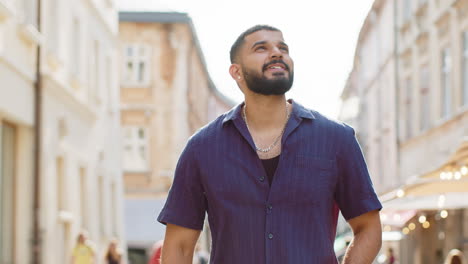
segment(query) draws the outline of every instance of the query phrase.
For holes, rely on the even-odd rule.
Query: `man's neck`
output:
[[[246,116],[250,129],[257,131],[262,131],[272,129],[282,128],[285,124],[287,116],[286,107],[287,102],[284,95],[273,96],[257,95],[253,95],[251,96],[246,96],[245,100],[246,104]],[[288,107],[289,111],[291,110],[291,107]]]

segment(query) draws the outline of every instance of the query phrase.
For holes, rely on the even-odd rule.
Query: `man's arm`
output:
[[[162,264],[192,264],[195,245],[198,239],[201,232],[200,230],[196,230],[174,225],[168,223],[166,228],[166,232],[163,246],[162,251]]]
[[[375,210],[351,219],[348,221],[354,233],[354,237],[346,252],[343,262],[343,264],[371,264],[380,250],[382,243],[382,232],[380,220],[379,211]]]

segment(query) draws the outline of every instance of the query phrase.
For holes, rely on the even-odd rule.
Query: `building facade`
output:
[[[358,124],[358,136],[364,140],[363,148],[384,207],[381,215],[385,230],[389,238],[387,246],[397,247],[400,263],[441,263],[454,247],[468,255],[468,142],[468,2],[463,0],[376,0],[362,28],[356,50],[354,65],[343,93],[344,106],[353,105],[353,100],[359,101],[354,121]]]
[[[222,113],[227,111],[235,105],[217,90],[210,78],[192,21],[188,15],[183,13],[139,12],[120,12],[120,41],[121,111],[121,122],[123,133],[123,160],[125,184],[127,229],[130,257],[137,263],[143,263],[145,255],[149,255],[151,246],[158,240],[163,239],[164,233],[164,226],[156,222],[156,218],[163,205],[172,181],[178,159],[189,137],[197,130]],[[203,233],[202,240],[203,247],[208,249],[209,233]],[[134,228],[137,226],[145,226],[145,230]]]
[[[110,240],[115,237],[121,242],[120,246],[126,247],[123,232],[123,194],[120,149],[120,113],[118,107],[119,94],[116,63],[118,23],[116,6],[113,0],[66,1],[48,0],[26,0],[22,1],[0,0],[0,122],[1,126],[0,155],[0,193],[1,197],[0,216],[1,226],[0,263],[69,263],[78,232],[86,229],[96,251],[97,263],[103,263],[103,256]],[[36,66],[37,50],[40,46],[40,66]],[[36,153],[36,135],[40,137],[40,150]],[[38,94],[42,103],[38,106],[34,100]],[[37,124],[41,128],[37,135],[34,130]],[[36,245],[40,255],[32,254]],[[39,183],[35,185],[35,175],[39,175]],[[40,7],[41,22],[38,21]],[[38,223],[36,234],[34,223]],[[35,167],[35,158],[39,163]],[[36,112],[41,120],[36,119]],[[38,67],[41,71],[36,75]]]

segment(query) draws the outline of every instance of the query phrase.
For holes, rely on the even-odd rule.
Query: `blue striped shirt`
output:
[[[374,191],[362,153],[353,129],[345,124],[328,119],[317,112],[310,110],[291,100],[293,108],[282,139],[282,149],[279,163],[270,188],[262,162],[256,153],[253,140],[241,116],[241,104],[204,127],[191,137],[178,162],[173,183],[165,205],[157,220],[162,223],[169,223],[197,230],[202,229],[206,212],[212,235],[211,264],[327,264],[338,263],[333,248],[339,209],[347,220],[373,210],[381,209],[381,205]]]

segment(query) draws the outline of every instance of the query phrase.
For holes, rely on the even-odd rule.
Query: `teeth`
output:
[[[273,66],[269,68],[273,69],[282,69],[282,67],[278,66]]]

